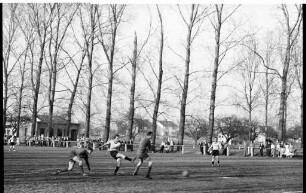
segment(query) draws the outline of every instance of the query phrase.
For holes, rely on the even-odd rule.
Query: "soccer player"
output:
[[[153,132],[149,131],[146,135],[141,141],[138,149],[137,152],[135,159],[138,158],[139,160],[138,164],[137,164],[134,172],[133,175],[137,175],[137,173],[140,167],[143,163],[144,160],[147,160],[148,162],[148,168],[146,176],[146,178],[151,179],[150,174],[152,167],[152,163],[151,159],[148,154],[148,149],[152,148],[151,147],[151,138],[153,134]]]
[[[129,161],[133,163],[135,160],[135,159],[133,160],[130,158],[126,156],[121,153],[118,152],[118,148],[120,147],[122,142],[119,140],[119,136],[117,133],[114,137],[114,139],[110,140],[104,144],[103,143],[102,147],[108,145],[109,145],[109,147],[108,151],[109,151],[111,156],[117,161],[117,165],[114,172],[114,175],[117,175],[117,171],[118,171],[121,165],[121,160],[124,159]]]
[[[57,174],[70,171],[73,169],[75,162],[78,162],[80,169],[81,172],[83,176],[87,176],[89,174],[84,173],[82,157],[85,161],[86,166],[87,165],[88,170],[92,170],[90,168],[89,160],[88,162],[89,155],[93,152],[93,148],[89,146],[86,148],[78,148],[70,152],[70,158],[68,168],[61,170],[60,169],[55,173]]]
[[[218,164],[218,166],[220,166],[219,157],[219,150],[222,148],[220,143],[218,141],[217,137],[215,137],[215,141],[213,142],[212,143],[210,147],[209,146],[209,151],[213,150],[212,151],[212,166],[214,166],[214,162],[215,158],[216,157]]]
[[[11,151],[11,150],[15,151],[15,146],[16,136],[12,135],[9,142],[10,148],[9,146],[9,151]]]

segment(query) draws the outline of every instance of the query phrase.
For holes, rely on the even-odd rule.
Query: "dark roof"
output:
[[[173,122],[165,120],[166,121],[157,121],[160,122],[163,126],[168,127],[178,127],[178,125]]]
[[[60,124],[66,124],[67,122],[67,121],[64,117],[53,115],[55,116],[52,116],[53,120],[53,123]],[[42,121],[40,122],[48,122],[49,120],[49,115],[39,115],[36,117]],[[72,124],[74,124],[73,122]]]

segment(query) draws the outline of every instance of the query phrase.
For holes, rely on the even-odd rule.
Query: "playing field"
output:
[[[94,151],[89,160],[91,164],[92,171],[88,172],[86,167],[84,167],[89,176],[82,176],[77,165],[71,173],[64,173],[57,175],[52,174],[59,168],[66,168],[68,165],[68,156],[72,148],[35,147],[17,146],[17,152],[8,152],[8,146],[4,146],[4,191],[8,193],[18,192],[50,192],[54,193],[61,192],[82,192],[86,193],[95,192],[162,192],[303,192],[303,159],[299,158],[285,158],[251,157],[231,156],[227,157],[223,156],[220,157],[221,163],[221,167],[211,167],[211,156],[203,156],[198,153],[190,152],[185,154],[177,153],[158,153],[150,154],[153,161],[152,178],[151,180],[145,178],[147,163],[146,161],[141,169],[138,176],[131,176],[136,164],[124,160],[117,176],[112,175],[117,162],[105,151]],[[190,176],[186,178],[181,175],[184,170],[190,170]],[[128,156],[133,157],[135,152],[123,152]]]

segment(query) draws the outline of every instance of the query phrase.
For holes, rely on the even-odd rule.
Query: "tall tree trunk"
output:
[[[288,70],[285,70],[289,68],[284,68],[283,75],[281,79],[282,84],[281,87],[280,103],[279,114],[279,127],[278,138],[280,141],[284,141],[285,139],[285,111],[286,99],[287,77]],[[287,62],[283,65],[289,66],[289,61],[287,64]],[[286,62],[286,59],[285,60]]]
[[[183,145],[184,138],[185,122],[185,117],[187,96],[188,92],[189,76],[189,75],[190,55],[192,30],[193,26],[193,22],[195,6],[193,3],[191,9],[190,22],[188,26],[188,29],[186,49],[185,68],[184,84],[183,89],[181,102],[180,113],[180,118],[178,136],[178,145]]]
[[[301,131],[302,129],[301,138],[301,148],[303,148],[303,88],[302,86],[301,93],[301,107],[300,105],[301,111]]]
[[[215,43],[216,41],[215,48],[215,53],[214,66],[212,78],[211,94],[210,101],[209,121],[209,142],[212,143],[213,134],[214,132],[214,122],[215,104],[216,95],[217,81],[218,72],[219,62],[220,42],[221,31],[222,21],[221,15],[222,17],[222,10],[223,6],[222,4],[220,9],[219,10],[218,5],[216,5],[217,14],[218,20],[217,25],[215,29]]]
[[[22,103],[23,93],[24,84],[25,74],[25,70],[27,54],[28,46],[25,53],[25,57],[24,60],[23,65],[20,70],[21,74],[21,82],[19,90],[18,107],[17,124],[17,137],[19,137],[19,133],[21,118]]]
[[[291,55],[291,50],[300,32],[300,28],[302,19],[302,5],[298,5],[296,6],[298,13],[296,20],[292,20],[289,16],[289,11],[288,13],[287,5],[283,4],[281,6],[285,20],[285,24],[284,28],[286,29],[286,43],[285,58],[283,64],[283,72],[281,78],[282,83],[281,88],[280,104],[279,113],[279,126],[278,131],[279,129],[278,138],[279,140],[284,141],[285,139],[286,132],[285,115],[285,107],[287,102],[286,98],[287,98],[286,94],[287,86],[287,77],[290,65]],[[290,25],[291,21],[293,21],[295,25],[291,26]]]
[[[72,91],[68,107],[67,114],[67,119],[66,132],[66,136],[69,136],[70,130],[71,121],[72,115],[72,106],[73,108],[74,101],[76,94],[77,89],[80,75],[80,73],[82,69],[83,63],[85,56],[85,52],[83,52],[82,57],[79,68],[78,67],[76,79],[74,84],[73,85],[73,91]]]
[[[135,93],[135,88],[136,76],[137,58],[137,35],[135,31],[134,41],[134,45],[133,58],[131,62],[132,64],[132,82],[130,90],[130,100],[129,115],[128,132],[128,138],[129,140],[132,139],[133,124],[134,118],[134,103],[135,97],[134,99]]]
[[[113,65],[115,50],[117,31],[118,27],[121,21],[121,19],[123,12],[125,8],[125,5],[123,5],[117,9],[119,5],[109,5],[110,9],[110,14],[112,18],[110,19],[111,25],[110,23],[111,29],[111,45],[105,45],[103,38],[101,26],[101,23],[99,26],[100,31],[101,35],[101,41],[103,49],[108,61],[109,66],[108,70],[109,70],[108,90],[107,99],[107,105],[105,122],[105,126],[103,134],[103,140],[106,141],[108,140],[110,131],[111,115],[112,100],[113,80],[114,73],[113,70]],[[110,53],[108,53],[108,48],[106,47],[110,47]]]
[[[32,121],[31,132],[31,136],[37,135],[37,130],[38,128],[36,126],[37,122],[36,118],[38,117],[38,108],[37,110],[38,105],[39,89],[40,91],[41,76],[42,66],[44,53],[45,41],[44,42],[41,46],[40,56],[39,60],[38,69],[36,76],[36,84],[34,85],[33,108]]]
[[[156,145],[156,136],[157,124],[157,120],[159,108],[159,106],[161,95],[162,78],[163,74],[163,51],[164,35],[163,28],[162,17],[157,5],[161,27],[161,32],[160,30],[161,37],[160,41],[159,60],[159,70],[158,85],[154,108],[152,125],[153,137],[152,141],[153,151],[155,151]]]
[[[93,81],[92,63],[94,46],[95,32],[95,23],[96,25],[95,17],[96,11],[94,8],[94,4],[90,5],[90,25],[91,29],[90,34],[90,39],[88,43],[87,41],[87,48],[88,68],[89,72],[88,83],[87,99],[86,110],[86,115],[85,120],[86,118],[85,125],[85,137],[88,138],[89,138],[90,127],[91,111],[91,103],[92,91],[93,85],[92,87]]]

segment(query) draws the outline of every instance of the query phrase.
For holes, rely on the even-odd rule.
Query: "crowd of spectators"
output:
[[[279,142],[277,139],[275,142],[271,141],[273,140],[267,139],[265,147],[263,143],[260,143],[259,150],[260,151],[259,156],[275,157],[284,158],[284,157],[288,158],[292,158],[293,154],[294,155],[292,143],[288,142],[282,142],[284,141]],[[266,154],[264,156],[264,149],[266,150]]]

